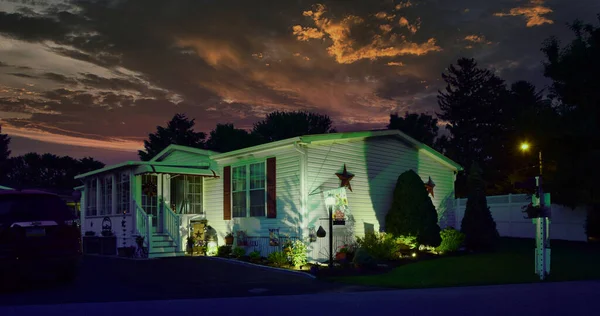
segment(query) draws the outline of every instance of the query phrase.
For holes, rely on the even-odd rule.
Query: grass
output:
[[[437,259],[421,261],[399,267],[385,274],[362,276],[333,278],[337,281],[348,283],[383,287],[406,288],[421,288],[522,283],[539,282],[539,277],[535,274],[534,257],[534,241],[530,239],[503,238],[497,252],[446,257]],[[559,281],[600,279],[600,246],[595,244],[561,241],[551,241],[551,270],[547,281]]]

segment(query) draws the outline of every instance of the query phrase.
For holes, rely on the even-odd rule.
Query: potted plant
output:
[[[187,237],[187,248],[188,254],[193,255],[194,251],[194,247],[196,242],[195,237],[192,235],[191,235]]]
[[[224,239],[225,239],[225,244],[229,246],[233,245],[234,240],[234,236],[231,232],[227,234]]]
[[[335,256],[336,260],[341,261],[345,261],[349,252],[349,248],[348,245],[344,245],[342,246],[341,246]]]

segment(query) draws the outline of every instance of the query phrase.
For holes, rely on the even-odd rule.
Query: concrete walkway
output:
[[[493,315],[594,315],[598,313],[599,305],[600,281],[588,281],[586,282],[571,282],[471,287],[415,290],[375,291],[367,292],[343,293],[332,292],[307,295],[269,296],[203,299],[146,301],[25,306],[10,306],[0,307],[0,315],[84,315],[88,316],[125,315],[212,315],[234,315],[365,315],[390,314],[405,315]]]

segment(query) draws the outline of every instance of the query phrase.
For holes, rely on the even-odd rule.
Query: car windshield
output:
[[[0,223],[20,221],[36,221],[47,220],[62,221],[76,219],[71,209],[69,209],[65,202],[58,197],[54,196],[38,194],[16,195],[8,195],[0,196]]]

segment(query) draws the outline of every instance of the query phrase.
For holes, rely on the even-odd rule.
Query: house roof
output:
[[[463,167],[434,149],[398,130],[377,130],[375,131],[367,131],[353,132],[307,135],[301,137],[302,142],[307,143],[327,142],[332,141],[348,139],[389,136],[396,136],[406,141],[438,161],[458,171],[462,171]]]
[[[203,174],[215,176],[216,174],[209,169],[209,163],[192,165],[177,165],[158,162],[146,161],[127,161],[125,162],[108,166],[82,174],[75,176],[75,179],[82,179],[93,175],[128,167],[136,167],[138,168],[134,171],[139,174],[148,172],[165,173],[198,174]],[[190,170],[195,170],[195,172],[191,172]]]
[[[458,171],[464,170],[462,166],[430,147],[418,141],[404,133],[398,130],[378,130],[376,131],[370,131],[348,132],[320,134],[300,136],[246,148],[219,154],[211,155],[210,158],[216,160],[249,153],[266,150],[296,143],[302,143],[307,144],[325,142],[373,137],[395,136],[404,140],[443,164]]]
[[[158,154],[151,161],[128,161],[118,164],[109,166],[83,174],[77,175],[74,179],[81,179],[93,175],[126,167],[142,167],[135,171],[142,173],[146,172],[169,173],[192,174],[200,174],[210,176],[217,176],[210,168],[208,163],[192,165],[182,165],[168,164],[158,161],[174,151],[183,151],[206,156],[213,160],[216,160],[273,149],[279,147],[296,144],[307,144],[374,137],[395,136],[409,143],[419,150],[430,156],[439,162],[449,167],[458,171],[462,171],[463,167],[458,164],[434,149],[418,141],[404,133],[398,130],[377,130],[375,131],[347,132],[309,135],[300,136],[272,142],[223,153],[177,145],[170,145]]]
[[[172,144],[166,148],[153,157],[149,162],[155,162],[159,161],[163,159],[174,151],[180,151],[209,156],[219,154],[218,152],[190,147]]]

